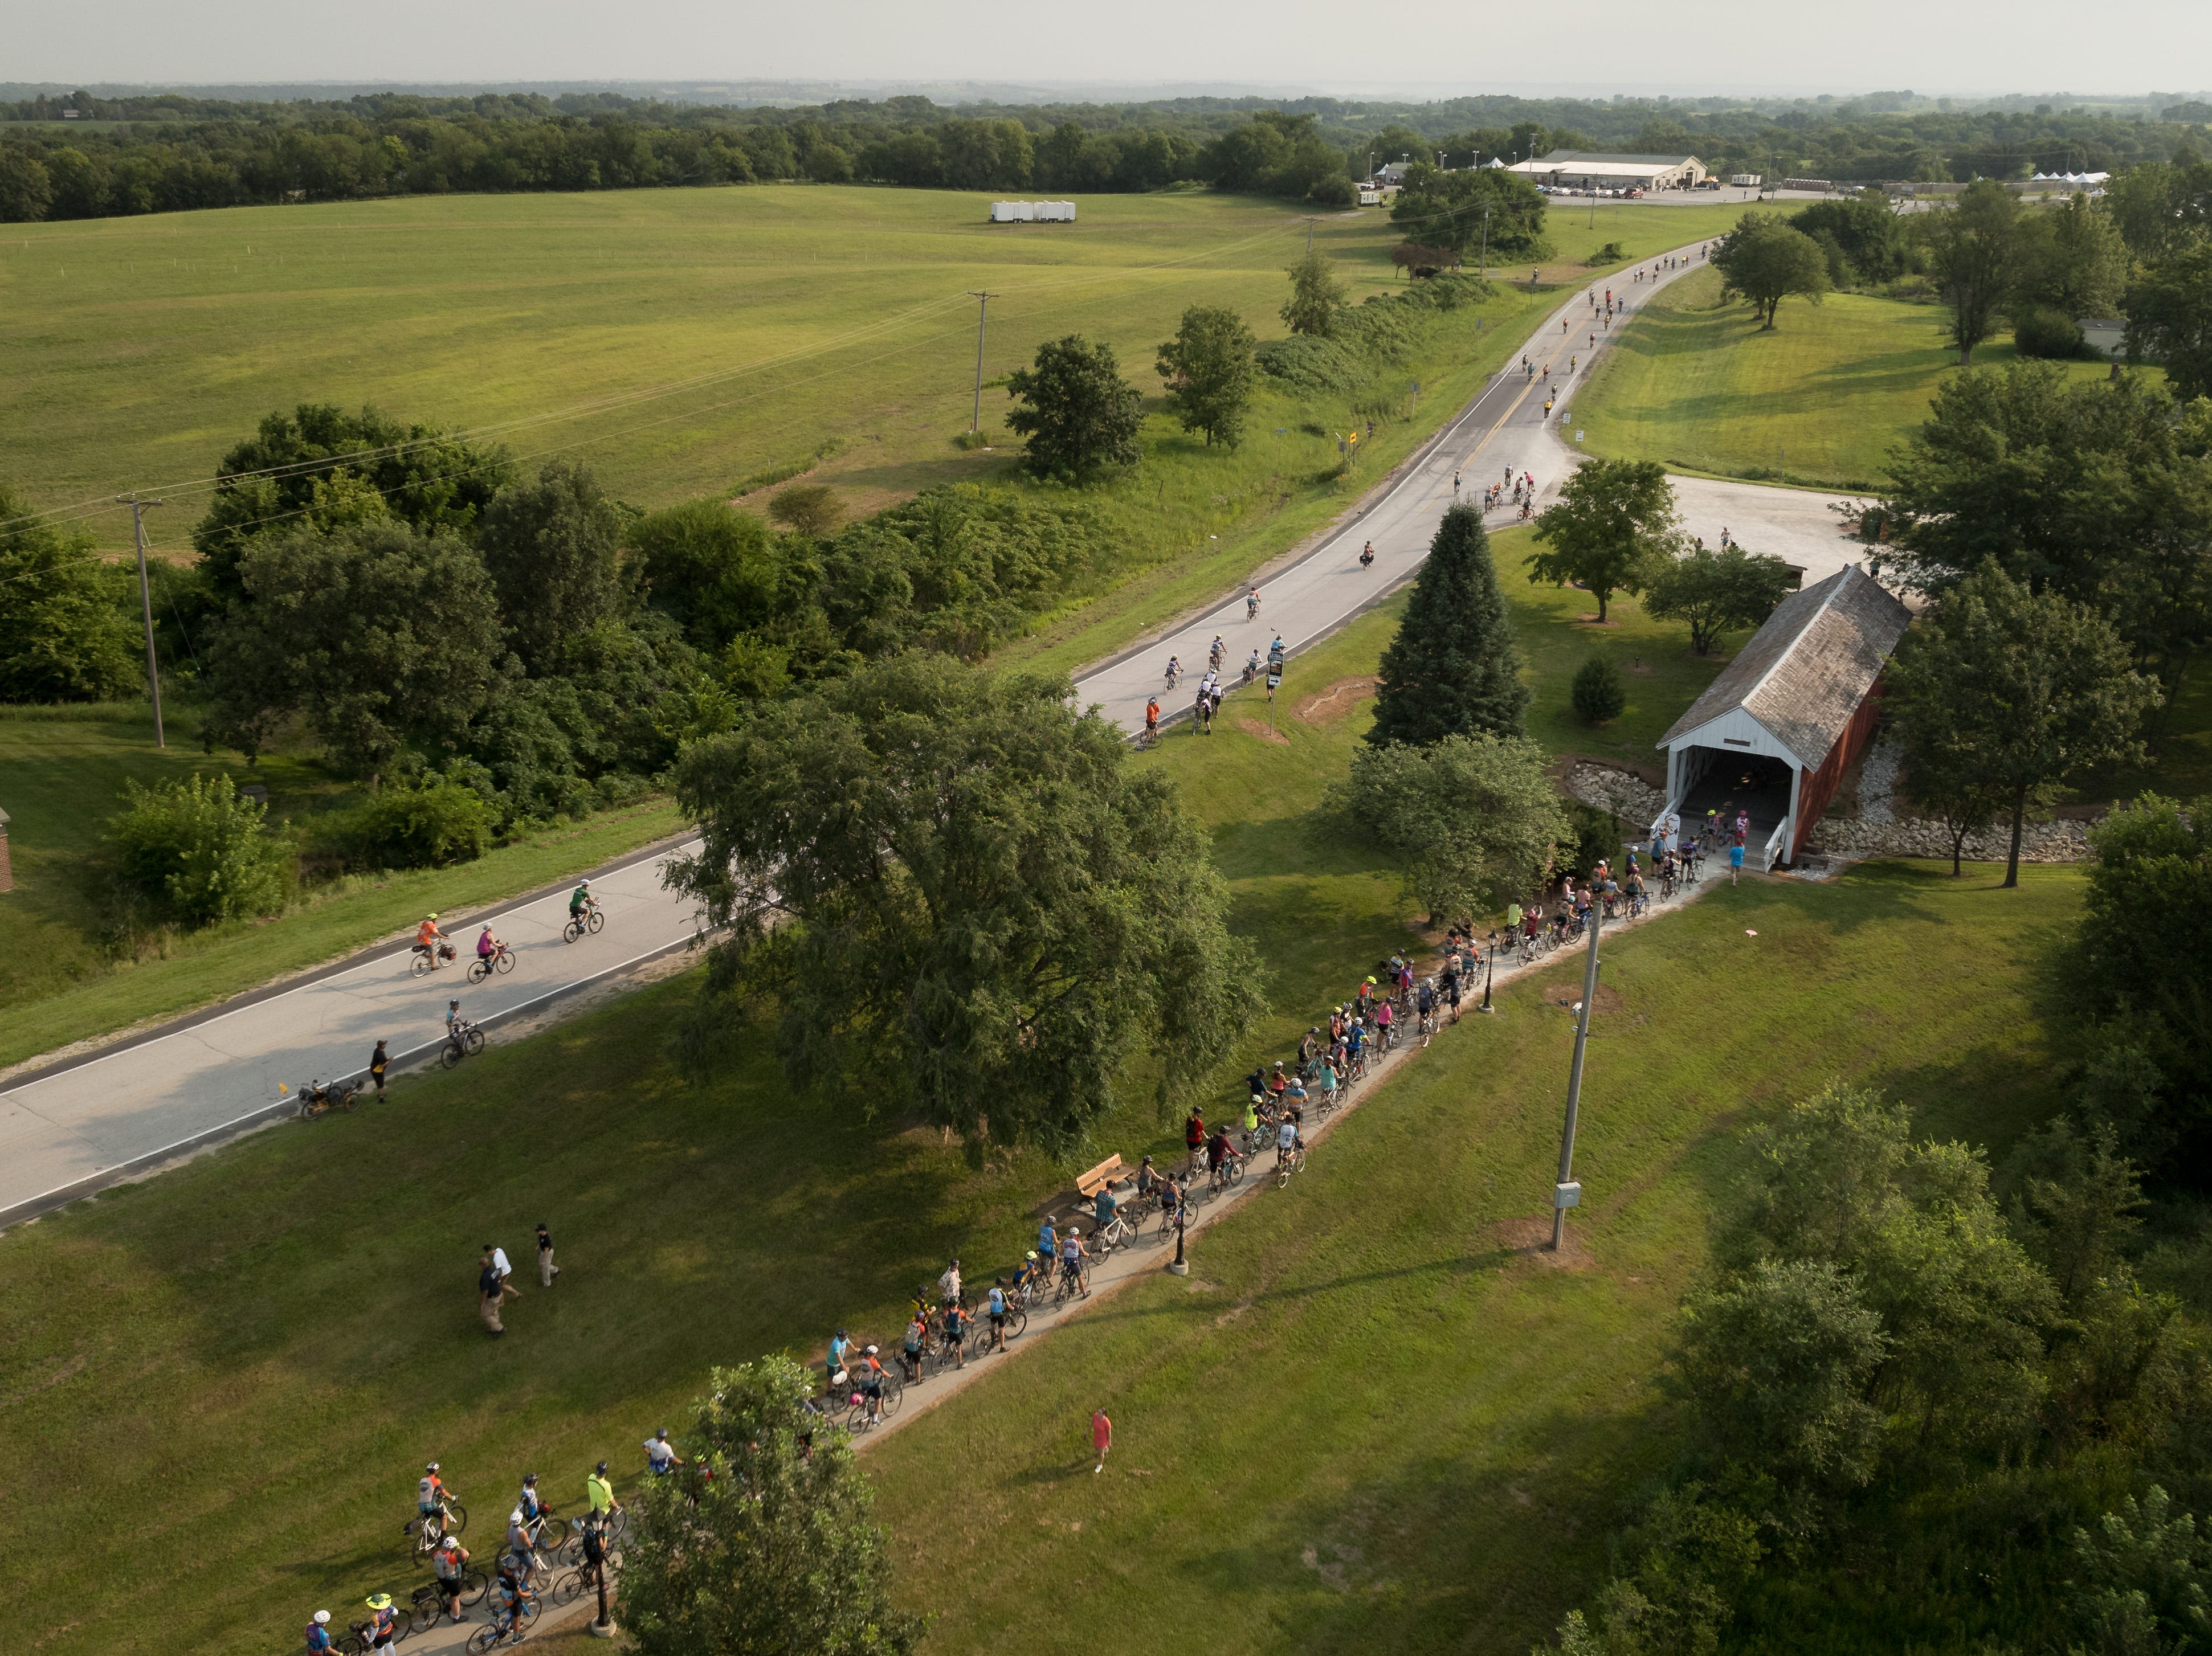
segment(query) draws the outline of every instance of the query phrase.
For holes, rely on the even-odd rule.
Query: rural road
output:
[[[184,1026],[33,1077],[0,1094],[0,1225],[37,1215],[98,1186],[240,1130],[289,1107],[286,1092],[311,1079],[362,1074],[376,1040],[386,1040],[395,1065],[441,1043],[447,1001],[459,998],[464,1016],[484,1025],[688,942],[695,933],[692,902],[661,889],[665,848],[592,880],[607,920],[602,931],[565,944],[566,890],[484,916],[515,955],[515,969],[471,986],[465,976],[477,923],[452,934],[461,960],[422,977],[411,976],[409,945],[392,943],[285,990],[179,1022]]]
[[[288,1107],[285,1092],[312,1078],[359,1075],[376,1040],[386,1039],[395,1065],[441,1043],[446,1000],[459,997],[465,1015],[484,1025],[690,942],[696,931],[692,903],[661,889],[662,851],[594,878],[609,922],[603,933],[564,945],[565,892],[488,915],[516,954],[516,970],[471,988],[457,964],[421,980],[410,975],[407,946],[395,943],[271,992],[264,991],[113,1047],[32,1072],[0,1094],[0,1227],[27,1218],[246,1129]],[[1295,655],[1409,579],[1420,565],[1461,467],[1470,495],[1508,470],[1535,474],[1541,503],[1577,462],[1557,434],[1589,359],[1589,306],[1579,288],[1536,331],[1527,349],[1540,377],[1501,374],[1376,497],[1343,519],[1312,549],[1262,581],[1260,616],[1248,622],[1241,594],[1078,677],[1079,694],[1133,732],[1170,652],[1201,670],[1215,634],[1225,639],[1230,672],[1279,632],[1291,656],[1285,689],[1300,691]],[[1714,543],[1724,524],[1756,550],[1780,552],[1816,579],[1857,555],[1857,544],[1838,537],[1824,494],[1677,479],[1691,530]],[[1656,287],[1618,275],[1600,280],[1639,306]],[[1568,400],[1547,421],[1543,402],[1552,383],[1565,383]],[[1170,716],[1188,709],[1196,676],[1182,692],[1162,701]],[[1371,539],[1378,557],[1363,570],[1357,554]],[[474,923],[456,940],[465,955],[474,939]],[[1510,508],[1492,514],[1493,528],[1515,520]],[[1584,359],[1569,380],[1568,357]]]
[[[1534,475],[1540,511],[1582,460],[1561,435],[1572,428],[1573,393],[1626,324],[1618,316],[1610,332],[1592,320],[1585,288],[1578,288],[1536,328],[1524,351],[1535,378],[1514,367],[1500,374],[1377,494],[1332,526],[1310,550],[1258,581],[1261,610],[1249,621],[1244,592],[1170,627],[1078,676],[1078,693],[1126,731],[1139,731],[1147,699],[1158,693],[1164,719],[1188,713],[1216,635],[1225,642],[1224,679],[1234,687],[1252,650],[1265,657],[1279,634],[1291,659],[1280,695],[1305,694],[1322,687],[1299,682],[1295,656],[1388,595],[1417,573],[1461,474],[1462,495],[1471,500],[1506,476]],[[1803,567],[1809,584],[1860,558],[1864,548],[1839,534],[1829,494],[1674,476],[1686,528],[1716,546],[1723,527],[1753,551],[1774,554]],[[1696,242],[1674,251],[1686,263],[1639,283],[1626,270],[1595,281],[1601,301],[1607,287],[1636,310],[1668,282],[1698,267]],[[1170,656],[1178,657],[1188,677],[1174,694],[1164,690],[1164,668]],[[1519,520],[1510,503],[1487,517],[1493,531]],[[1377,555],[1364,569],[1358,556],[1369,542]],[[1561,396],[1548,416],[1544,404],[1556,386]]]

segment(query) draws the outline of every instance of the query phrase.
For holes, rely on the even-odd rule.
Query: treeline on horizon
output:
[[[1537,155],[1556,148],[1697,154],[1711,168],[1858,182],[2021,178],[2032,172],[2107,170],[2194,155],[2212,106],[2181,102],[2150,119],[2076,107],[1929,108],[1909,92],[1816,102],[1459,99],[1429,104],[1190,98],[1144,103],[941,106],[915,94],[790,107],[677,104],[602,92],[438,96],[393,92],[324,101],[237,102],[170,93],[101,98],[82,94],[0,104],[0,222],[85,218],[244,205],[423,194],[565,191],[797,180],[980,190],[1130,193],[1186,183],[1342,205],[1372,164],[1441,155],[1449,167]],[[64,109],[100,125],[64,125]]]

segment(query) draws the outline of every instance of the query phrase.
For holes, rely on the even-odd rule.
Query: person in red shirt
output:
[[[1091,1423],[1092,1442],[1097,1456],[1097,1464],[1094,1467],[1094,1475],[1101,1472],[1112,1441],[1112,1424],[1104,1410],[1094,1410]]]

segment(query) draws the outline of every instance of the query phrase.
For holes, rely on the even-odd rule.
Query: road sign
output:
[[[1583,439],[1585,434],[1583,428],[1577,428],[1575,434],[1575,440],[1579,444]]]
[[[1267,687],[1271,692],[1279,688],[1282,681],[1282,675],[1279,670],[1268,673],[1267,679]]]

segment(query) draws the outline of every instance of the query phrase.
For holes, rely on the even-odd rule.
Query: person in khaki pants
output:
[[[479,1291],[480,1315],[489,1333],[495,1338],[502,1337],[504,1331],[500,1314],[502,1300],[507,1295],[519,1295],[519,1291],[505,1280],[494,1261],[492,1247],[486,1245],[480,1259]]]
[[[542,1287],[550,1289],[560,1272],[560,1268],[553,1264],[554,1245],[548,1227],[541,1222],[537,1228],[538,1254]]]

